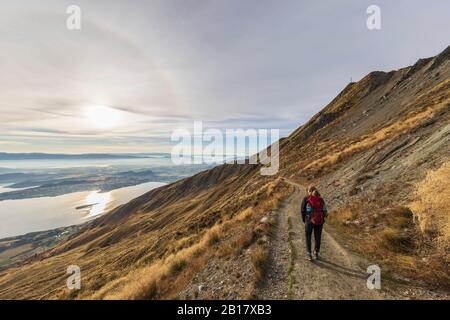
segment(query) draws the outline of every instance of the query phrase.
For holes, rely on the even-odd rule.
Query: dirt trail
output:
[[[420,288],[391,283],[382,279],[382,290],[369,290],[366,285],[369,275],[366,270],[370,263],[351,253],[334,240],[332,236],[324,229],[322,240],[321,258],[312,262],[305,260],[305,253],[304,225],[301,218],[300,209],[300,204],[305,192],[303,186],[287,180],[296,189],[280,208],[278,219],[278,224],[274,232],[266,276],[256,295],[261,299],[393,299],[422,298],[426,299],[439,298],[449,298]]]

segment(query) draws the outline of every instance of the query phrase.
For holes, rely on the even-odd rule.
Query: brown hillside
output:
[[[390,72],[373,72],[358,82],[350,84],[322,111],[282,142],[285,152],[281,152],[281,175],[306,183],[316,183],[326,195],[334,214],[331,222],[335,229],[335,234],[342,236],[342,240],[361,253],[420,283],[431,283],[435,286],[450,288],[450,277],[448,271],[449,251],[448,240],[448,205],[441,201],[449,191],[448,183],[439,183],[439,188],[432,190],[433,179],[441,182],[449,179],[448,168],[450,157],[450,47],[436,57],[420,60],[413,66]],[[392,221],[394,215],[404,211],[408,219],[401,221]],[[435,215],[439,215],[437,223],[427,222]],[[302,157],[298,155],[314,155],[311,157]]]
[[[413,66],[390,72],[372,72],[358,82],[349,84],[329,105],[280,143],[280,171],[277,176],[267,177],[259,175],[259,167],[251,165],[223,165],[150,192],[116,209],[93,222],[68,240],[33,260],[0,273],[0,298],[14,299],[115,298],[134,299],[173,298],[253,298],[264,275],[264,268],[271,246],[270,233],[277,220],[278,206],[294,190],[285,178],[301,184],[316,183],[332,211],[329,227],[338,240],[359,253],[389,269],[393,274],[420,284],[446,290],[450,289],[448,270],[448,203],[439,201],[439,213],[430,212],[430,204],[422,201],[436,199],[430,193],[437,192],[437,198],[448,193],[448,166],[450,154],[450,46],[438,56],[420,60]],[[80,265],[82,272],[82,291],[69,291],[66,287],[66,268],[70,265]],[[445,191],[434,190],[433,182]]]

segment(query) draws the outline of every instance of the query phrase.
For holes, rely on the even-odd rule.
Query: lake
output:
[[[0,201],[0,238],[22,235],[30,232],[43,231],[83,223],[100,216],[108,211],[168,182],[177,180],[194,174],[207,168],[203,165],[174,165],[169,156],[157,154],[148,154],[147,158],[129,158],[119,159],[115,158],[97,159],[50,159],[28,160],[0,160],[0,194],[12,191],[17,191],[26,189],[11,188],[15,183],[24,181],[37,187],[43,184],[65,180],[70,181],[70,177],[80,177],[80,181],[86,181],[86,188],[71,191],[63,185],[59,187],[61,192],[52,197],[21,197],[15,200],[6,200]],[[117,184],[119,188],[108,192],[88,191],[93,189],[90,181],[101,181],[105,178],[116,178],[111,185]],[[134,180],[139,180],[132,175],[127,177],[126,173],[142,170],[152,170],[158,179],[136,182],[134,186],[130,186]],[[125,187],[121,187],[121,182]]]
[[[135,198],[155,188],[165,185],[164,183],[156,182],[147,182],[139,185],[117,189],[109,192],[88,191],[65,194],[60,196],[15,200],[6,200],[0,202],[0,239],[3,238],[25,234],[30,232],[41,231],[78,224],[91,220],[122,204],[126,203]],[[5,192],[9,188],[0,186],[0,192]]]

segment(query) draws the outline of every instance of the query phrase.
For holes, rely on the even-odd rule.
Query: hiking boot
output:
[[[307,253],[306,258],[306,260],[311,261],[312,261],[312,257],[311,253]]]
[[[320,256],[319,258],[319,252],[315,252],[314,254],[314,258],[317,260],[319,260]]]

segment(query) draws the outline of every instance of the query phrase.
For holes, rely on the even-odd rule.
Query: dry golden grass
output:
[[[211,253],[207,249],[210,245],[211,234],[217,232],[216,227],[206,233],[197,244],[171,255],[164,259],[158,261],[150,266],[142,268],[130,273],[124,277],[116,280],[104,287],[92,297],[95,299],[151,299],[168,297],[189,281],[191,276],[201,268]]]
[[[437,241],[438,245],[442,248],[448,249],[450,245],[450,162],[448,161],[437,170],[429,172],[424,180],[417,185],[414,196],[415,200],[411,205],[412,210],[418,219],[420,228],[423,234]]]
[[[26,245],[19,246],[12,249],[8,249],[4,251],[0,252],[0,260],[4,259],[8,259],[13,257],[17,255],[30,250],[33,249],[32,245],[30,244],[24,244]]]
[[[380,239],[380,244],[390,251],[399,252],[410,252],[414,244],[414,232],[416,231],[413,225],[412,213],[409,208],[401,207],[397,207],[390,211],[389,214],[385,216],[387,227],[381,232]]]
[[[263,237],[271,228],[260,224],[261,218],[277,208],[280,199],[285,196],[288,185],[279,179],[261,177],[257,168],[225,165],[149,193],[97,220],[95,225],[55,248],[43,256],[17,268],[12,268],[0,274],[0,297],[11,299],[164,299],[175,298],[206,265],[212,261],[220,265],[221,261],[236,260],[246,267],[252,264],[248,255],[236,256],[243,254],[242,245],[253,251],[254,245],[264,245]],[[70,291],[66,288],[66,269],[69,264],[79,265],[82,273],[82,289]],[[236,272],[243,268],[237,264]],[[233,248],[235,242],[239,248]]]
[[[312,134],[303,136],[298,133],[298,141],[293,138],[287,141],[289,147],[295,148],[300,145],[298,153],[290,152],[281,159],[281,167],[291,179],[309,180],[305,183],[325,184],[332,183],[323,187],[340,195],[337,208],[329,215],[329,226],[343,242],[347,243],[363,255],[404,276],[439,287],[450,288],[450,275],[448,271],[449,253],[448,237],[450,215],[448,211],[448,167],[428,176],[416,191],[414,204],[410,206],[406,197],[411,197],[413,193],[409,192],[421,171],[422,162],[412,169],[417,171],[400,176],[396,176],[391,167],[381,165],[382,171],[378,171],[365,161],[367,154],[380,155],[401,138],[412,137],[425,137],[447,124],[450,99],[450,78],[436,83],[431,83],[418,93],[403,91],[399,92],[388,84],[389,92],[397,93],[404,98],[392,100],[383,98],[384,108],[389,109],[385,117],[375,111],[379,104],[373,104],[373,95],[359,100],[343,95],[330,105],[332,111],[348,108],[354,111],[353,115],[345,112],[338,118],[318,129]],[[437,154],[426,157],[427,164],[442,162],[440,150]],[[422,150],[412,145],[401,157],[406,157]],[[360,114],[369,109],[368,118],[355,116],[356,112]],[[298,154],[311,154],[311,158],[298,160]],[[361,81],[348,90],[346,94],[361,85],[365,81]],[[344,192],[336,188],[345,183],[347,187]],[[423,234],[434,239],[432,242],[425,240]],[[361,118],[369,126],[363,127],[360,123]],[[334,181],[338,182],[338,186],[332,191]],[[364,183],[364,189],[354,189]],[[353,176],[353,172],[358,172],[357,177]],[[408,160],[401,165],[409,165]],[[390,178],[391,172],[396,179]],[[419,219],[421,224],[415,223]],[[347,202],[342,204],[341,199]]]
[[[436,250],[437,247],[424,240],[413,213],[409,208],[401,206],[387,207],[385,200],[381,199],[379,204],[369,207],[365,201],[358,199],[346,207],[330,214],[329,225],[341,237],[352,243],[355,250],[393,271],[400,273],[412,279],[424,281],[437,287],[450,288],[450,276],[448,272],[448,257],[445,250]]]
[[[407,232],[401,229],[389,227],[382,231],[380,237],[381,241],[380,241],[383,246],[390,251],[397,251],[401,252],[405,250],[411,243],[411,239]]]
[[[259,245],[257,245],[253,252],[251,260],[252,260],[252,265],[255,276],[254,279],[255,286],[258,286],[263,278],[265,270],[266,263],[268,258],[268,250],[265,248]]]
[[[208,236],[207,243],[209,246],[213,246],[219,243],[220,241],[220,236],[218,232],[210,232]]]
[[[351,157],[355,154],[373,147],[384,140],[404,134],[421,125],[421,124],[437,115],[448,107],[450,101],[449,97],[443,101],[426,108],[420,112],[415,111],[406,116],[405,118],[397,121],[377,131],[372,134],[361,137],[361,139],[352,143],[348,146],[344,145],[343,149],[332,149],[327,152],[325,156],[319,158],[311,162],[305,166],[305,170],[312,170],[319,173],[324,168],[330,167],[342,161]]]
[[[260,176],[258,167],[225,165],[214,168],[153,191],[96,220],[95,225],[59,245],[51,251],[17,268],[12,268],[0,274],[0,297],[12,299],[158,299],[178,298],[177,293],[189,286],[194,276],[202,272],[207,264],[213,262],[220,266],[223,261],[237,261],[236,273],[245,274],[239,263],[254,266],[252,275],[257,283],[264,268],[264,259],[268,249],[267,239],[274,222],[262,223],[260,219],[276,208],[290,187],[275,177],[265,178]],[[448,109],[450,78],[437,84],[425,86],[419,96],[416,90],[397,91],[392,87],[381,87],[383,81],[378,74],[371,74],[360,82],[352,85],[329,106],[329,110],[340,114],[335,127],[331,122],[306,136],[300,135],[285,139],[284,147],[280,152],[280,175],[296,179],[317,179],[317,174],[329,173],[345,160],[374,147],[383,147],[383,142],[419,130],[432,120],[442,120],[441,115]],[[432,181],[418,187],[416,200],[412,207],[420,222],[420,229],[415,226],[404,208],[396,208],[373,215],[373,210],[386,209],[391,199],[385,199],[375,208],[356,201],[336,214],[331,214],[330,224],[349,236],[348,243],[357,245],[361,252],[417,277],[422,280],[443,281],[449,278],[443,254],[426,255],[430,263],[421,266],[417,261],[421,242],[421,232],[432,234],[436,242],[443,243],[448,242],[448,207],[444,207],[447,193],[439,194],[441,204],[433,203],[432,208],[445,208],[443,212],[430,211],[432,189],[439,184],[439,190],[448,185],[448,171],[429,176]],[[359,126],[357,114],[378,106],[373,99],[386,89],[399,95],[385,107],[390,116],[375,118],[366,129]],[[83,280],[82,291],[65,291],[66,270],[68,263],[81,266]],[[374,95],[370,94],[375,85],[380,87]],[[353,129],[341,134],[341,127]],[[295,248],[291,248],[291,255],[295,255]]]
[[[259,219],[269,210],[275,210],[284,194],[281,190],[275,191],[274,183],[281,183],[279,181],[269,183],[262,187],[265,193],[265,197],[261,197],[261,192],[256,192],[261,198],[257,206],[252,206],[243,210],[233,217],[206,230],[198,242],[191,246],[183,249],[149,266],[131,273],[107,285],[92,297],[98,299],[158,299],[175,298],[177,293],[185,287],[197,272],[201,271],[206,262],[212,258],[223,258],[229,255],[240,255],[243,249],[254,245],[251,261],[254,273],[254,286],[258,285],[264,273],[264,267],[268,252],[266,246],[255,244],[260,235],[270,233],[270,227],[264,227],[258,224]],[[186,242],[183,238],[180,242]]]

